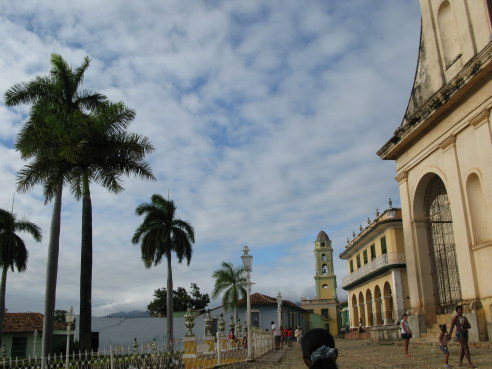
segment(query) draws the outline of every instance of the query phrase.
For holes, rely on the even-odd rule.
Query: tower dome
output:
[[[330,241],[330,240],[327,234],[322,230],[323,231],[320,231],[317,237],[317,241]]]

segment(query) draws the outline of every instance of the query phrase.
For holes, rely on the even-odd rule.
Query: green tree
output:
[[[62,310],[56,309],[54,313],[54,321],[60,323],[66,323],[66,318],[67,310]]]
[[[19,272],[23,272],[27,269],[28,255],[28,251],[23,240],[17,233],[22,232],[28,233],[39,243],[42,238],[40,228],[36,225],[26,219],[17,220],[17,217],[15,213],[0,209],[0,265],[2,268],[2,274],[0,286],[0,347],[1,345],[1,337],[3,326],[5,307],[7,273],[9,268],[14,272],[14,267]]]
[[[180,264],[186,258],[188,266],[192,256],[192,245],[195,241],[194,230],[192,226],[188,223],[175,217],[176,208],[175,203],[171,200],[167,200],[157,193],[151,196],[151,202],[139,205],[136,209],[136,214],[139,216],[145,215],[144,219],[142,223],[135,232],[131,240],[135,245],[140,243],[142,259],[146,268],[158,265],[165,255],[167,262],[167,346],[168,350],[172,351],[173,333],[173,285],[171,256],[174,251]]]
[[[53,205],[48,252],[42,344],[44,358],[53,350],[53,328],[56,294],[61,216],[62,194],[63,187],[73,166],[81,157],[85,138],[79,128],[89,112],[106,100],[106,96],[87,90],[80,89],[84,74],[89,65],[89,58],[86,57],[80,66],[74,69],[59,55],[51,54],[51,69],[48,75],[35,77],[32,81],[17,84],[6,91],[4,100],[7,107],[23,104],[32,104],[28,119],[17,136],[15,147],[20,153],[22,159],[31,161],[19,172],[17,186],[19,191],[26,192],[39,183],[43,185],[45,202],[53,201]]]
[[[173,291],[173,311],[184,311],[187,309],[187,305],[190,304],[195,309],[202,309],[206,307],[210,301],[210,298],[208,294],[202,294],[198,286],[194,283],[191,284],[191,293],[188,293],[186,289],[182,287],[179,287]],[[162,315],[167,316],[167,292],[166,288],[155,289],[153,294],[154,298],[147,306],[147,311],[153,316],[157,316]]]
[[[246,297],[246,290],[244,286],[247,281],[244,274],[245,272],[243,267],[236,267],[230,262],[221,262],[221,268],[214,271],[212,276],[215,280],[214,288],[211,296],[215,299],[222,293],[222,302],[225,312],[232,306],[234,313],[234,323],[236,322],[237,316],[237,307],[240,299]]]
[[[72,169],[68,180],[71,185],[71,189],[77,199],[82,198],[82,226],[81,249],[80,300],[80,320],[79,327],[80,347],[82,351],[91,350],[91,304],[93,251],[92,244],[92,204],[90,192],[90,182],[96,182],[115,194],[123,191],[121,176],[132,174],[145,179],[155,180],[149,165],[144,160],[145,156],[154,149],[146,137],[132,133],[127,133],[126,129],[135,117],[135,112],[127,107],[121,102],[116,103],[106,102],[96,108],[83,122],[83,127],[79,127],[85,140],[81,148],[82,155]]]

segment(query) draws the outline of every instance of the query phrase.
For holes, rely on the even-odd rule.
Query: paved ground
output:
[[[382,369],[386,368],[411,369],[431,369],[444,367],[442,363],[443,356],[438,347],[423,345],[410,345],[411,358],[403,358],[402,344],[378,344],[372,343],[368,340],[337,340],[337,346],[339,350],[339,357],[337,361],[339,369]],[[288,369],[301,369],[305,367],[301,357],[301,352],[299,348],[294,347],[272,352],[261,358],[257,362],[232,364],[224,367],[228,369],[271,369],[275,368]],[[471,348],[472,360],[477,367],[483,369],[492,369],[492,349]],[[458,361],[459,347],[453,345],[450,349],[450,364],[457,368]],[[463,368],[467,367],[466,363]]]

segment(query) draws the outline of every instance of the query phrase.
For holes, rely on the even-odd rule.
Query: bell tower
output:
[[[331,246],[331,241],[328,236],[324,231],[320,231],[315,242],[315,246],[314,250],[315,258],[316,274],[314,278],[317,298],[322,299],[337,299],[336,292],[336,277],[334,273],[333,260],[333,250]]]

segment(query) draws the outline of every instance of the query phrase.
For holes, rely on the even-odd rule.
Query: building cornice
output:
[[[433,122],[447,111],[450,104],[452,104],[481,81],[484,76],[492,70],[492,41],[487,46],[476,55],[464,66],[460,72],[439,90],[408,119],[408,121],[404,121],[396,130],[390,140],[377,151],[377,155],[384,160],[395,160],[400,154],[413,140],[417,136],[430,126]]]

